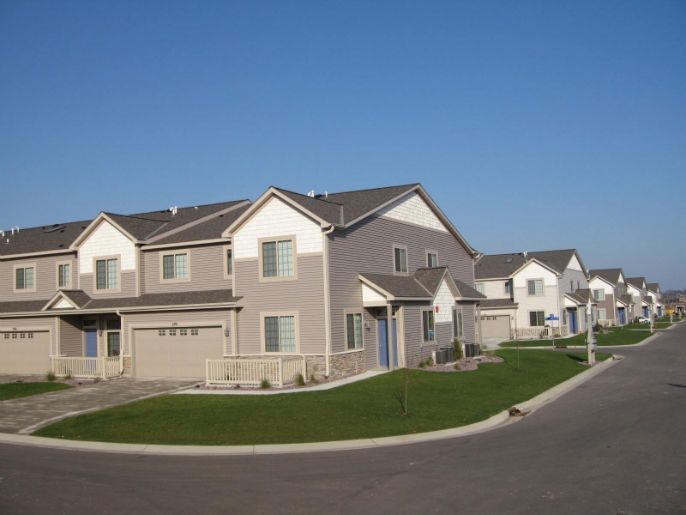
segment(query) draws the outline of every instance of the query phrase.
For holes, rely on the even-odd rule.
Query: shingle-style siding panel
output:
[[[234,259],[238,260],[243,259],[257,258],[259,254],[259,240],[265,238],[275,238],[281,236],[296,235],[296,246],[298,254],[317,253],[322,253],[322,231],[318,224],[278,198],[273,198],[258,210],[247,222],[243,224],[233,237]]]
[[[75,288],[76,269],[76,261],[72,255],[52,255],[50,256],[4,261],[0,262],[0,302],[11,301],[50,299],[57,290],[57,263],[64,263],[69,262],[72,266],[72,283],[71,288]],[[31,290],[15,290],[15,271],[16,267],[33,267],[35,288]]]
[[[227,279],[224,272],[225,260],[224,255],[226,247],[220,244],[195,247],[164,250],[147,251],[142,253],[142,258],[144,273],[143,293],[160,293],[186,291],[214,290],[224,288],[228,289],[232,288],[231,281]],[[188,253],[189,273],[189,280],[185,281],[173,280],[162,280],[161,267],[162,256],[166,254],[184,252]]]
[[[59,346],[59,353],[63,356],[78,357],[84,355],[84,339],[80,317],[74,316],[62,316],[59,321],[59,333],[60,337]]]
[[[446,233],[448,232],[447,228],[419,195],[413,192],[380,211],[379,216],[406,223],[419,226]]]
[[[323,266],[321,255],[297,256],[297,280],[272,281],[260,282],[257,259],[235,261],[234,268],[236,291],[246,292],[239,304],[241,308],[238,314],[238,330],[240,337],[240,354],[261,354],[265,351],[261,333],[261,314],[295,314],[297,322],[297,343],[300,354],[324,354],[326,349]],[[339,347],[338,352],[345,350]]]
[[[119,256],[120,261],[119,265],[122,272],[136,270],[136,253],[134,243],[116,228],[107,222],[102,222],[95,230],[81,245],[79,249],[79,268],[81,274],[89,274],[94,272],[94,259],[105,256]]]

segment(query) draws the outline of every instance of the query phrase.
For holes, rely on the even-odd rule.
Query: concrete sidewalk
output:
[[[29,434],[44,426],[67,417],[128,403],[146,398],[164,394],[174,393],[182,389],[191,387],[200,381],[197,380],[145,379],[118,378],[32,396],[8,400],[0,402],[0,433],[8,433]],[[11,382],[11,377],[4,376],[0,382]]]

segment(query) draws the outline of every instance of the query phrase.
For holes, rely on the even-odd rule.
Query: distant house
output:
[[[594,300],[597,305],[597,314],[598,322],[604,326],[612,326],[625,325],[631,317],[628,315],[633,312],[633,301],[630,295],[627,295],[627,283],[621,268],[611,268],[609,269],[598,269],[590,270],[590,276],[589,287],[592,292]]]
[[[653,300],[648,294],[647,289],[647,283],[644,277],[634,277],[632,278],[627,278],[627,293],[631,296],[632,302],[634,306],[634,310],[632,314],[631,321],[640,316],[648,318],[652,310]]]
[[[489,255],[483,255],[478,258],[475,267],[475,287],[488,298],[481,302],[481,330],[483,338],[537,338],[549,335],[551,330],[560,335],[575,334],[586,329],[586,317],[589,295],[587,272],[576,249]]]
[[[653,315],[657,317],[662,317],[665,313],[665,307],[663,302],[662,295],[659,285],[659,283],[646,283],[647,294],[652,298]]]
[[[208,360],[246,360],[300,361],[308,377],[339,377],[378,368],[412,366],[457,338],[464,343],[478,343],[478,305],[484,297],[474,289],[474,260],[477,254],[419,184],[345,192],[303,195],[271,186],[255,203],[245,200],[124,215],[102,212],[94,220],[26,229],[7,235],[0,251],[0,373],[42,373],[65,361],[107,368],[103,375],[124,374],[146,377],[205,377]]]

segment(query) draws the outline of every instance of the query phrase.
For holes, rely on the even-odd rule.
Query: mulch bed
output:
[[[429,371],[444,372],[457,372],[472,371],[477,369],[479,364],[484,363],[500,363],[504,361],[500,356],[483,355],[478,357],[468,358],[463,358],[455,362],[443,364],[436,364],[422,367],[416,366],[411,368]]]

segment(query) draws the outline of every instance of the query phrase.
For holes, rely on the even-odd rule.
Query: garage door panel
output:
[[[197,335],[188,334],[183,336],[176,330],[177,335],[171,335],[168,328],[136,330],[134,335],[133,364],[134,375],[141,377],[177,377],[204,378],[206,359],[221,359],[223,355],[223,332],[221,327],[204,327],[197,330]]]
[[[481,330],[483,338],[510,338],[510,315],[485,315],[481,317]]]
[[[0,373],[7,374],[46,374],[50,369],[50,333],[46,332],[18,333],[3,333],[0,337]]]

